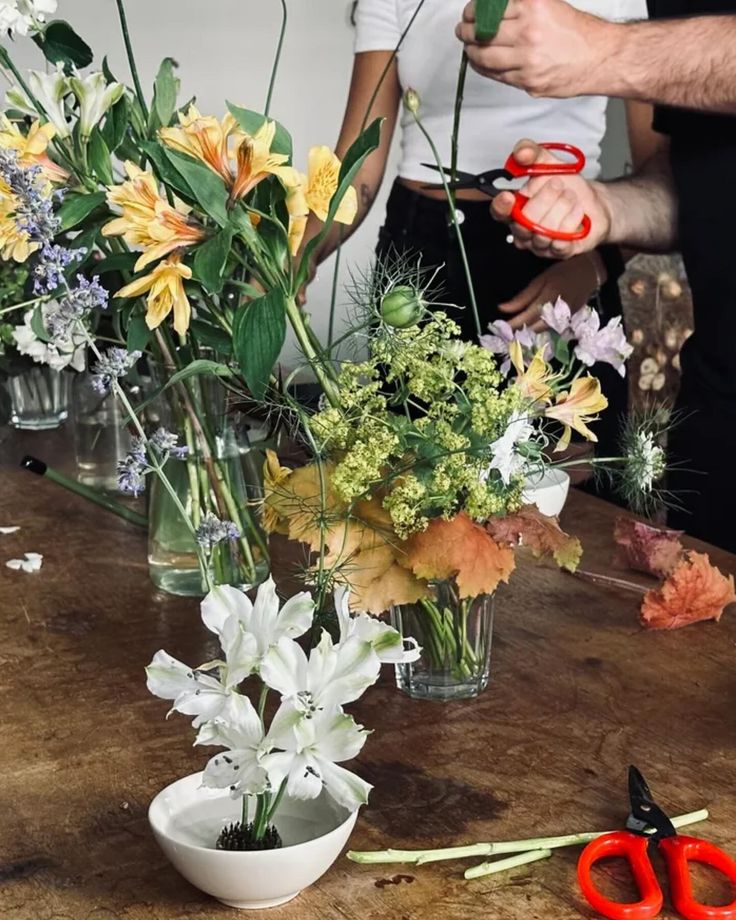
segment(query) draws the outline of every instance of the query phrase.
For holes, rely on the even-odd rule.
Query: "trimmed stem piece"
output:
[[[479,865],[466,870],[464,874],[465,879],[474,879],[502,872],[537,861],[548,858],[552,856],[552,850],[548,849],[535,850],[492,862],[485,862]]]

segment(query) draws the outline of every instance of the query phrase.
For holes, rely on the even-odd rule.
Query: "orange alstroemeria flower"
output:
[[[509,345],[509,357],[517,373],[517,377],[513,385],[521,392],[523,396],[532,402],[549,401],[551,397],[551,390],[550,381],[553,373],[543,357],[543,350],[539,349],[534,356],[528,368],[525,367],[521,345],[517,340]]]
[[[572,428],[589,441],[597,442],[597,436],[588,428],[586,423],[595,420],[598,414],[608,406],[608,401],[601,392],[600,383],[596,378],[589,376],[573,381],[571,389],[558,395],[555,405],[546,409],[544,415],[563,424],[564,432],[555,449],[556,453],[566,449],[570,441]]]
[[[107,223],[102,230],[104,236],[122,236],[130,247],[145,250],[134,266],[137,271],[177,249],[199,243],[205,236],[203,228],[189,219],[189,208],[178,201],[173,207],[160,195],[157,182],[152,173],[143,170],[129,160],[125,165],[128,180],[119,185],[110,187],[107,196],[108,203],[121,209],[122,215]]]
[[[179,126],[162,128],[159,133],[160,138],[166,146],[204,162],[230,186],[232,180],[229,152],[229,141],[236,127],[236,120],[228,113],[220,123],[214,116],[203,116],[194,105],[190,105],[186,113],[180,112],[178,116]]]

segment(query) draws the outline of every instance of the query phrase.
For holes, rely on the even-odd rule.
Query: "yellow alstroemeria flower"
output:
[[[274,121],[266,121],[252,137],[240,131],[236,136],[236,171],[231,190],[231,199],[236,200],[245,196],[261,181],[269,175],[278,175],[288,160],[288,155],[272,153],[271,148],[275,137],[276,125]]]
[[[306,193],[306,198],[309,208],[322,222],[326,220],[331,201],[337,189],[341,162],[328,146],[317,146],[310,149],[308,160],[308,179]],[[349,225],[353,223],[357,213],[357,195],[355,189],[351,186],[343,197],[335,216],[337,222]]]
[[[174,254],[156,266],[151,273],[135,280],[118,291],[115,297],[139,297],[148,291],[146,322],[149,329],[156,329],[173,310],[174,318],[174,328],[179,335],[185,335],[188,329],[191,315],[191,308],[182,283],[192,277],[192,270],[181,262],[180,254]]]
[[[163,127],[159,132],[159,136],[165,145],[176,151],[186,154],[203,162],[219,175],[229,186],[232,182],[228,144],[236,124],[235,119],[228,113],[220,123],[214,116],[203,116],[194,105],[190,105],[186,113],[178,113],[179,127]]]
[[[177,249],[198,243],[204,239],[204,229],[188,220],[189,208],[178,201],[173,207],[160,195],[157,182],[152,173],[143,170],[129,160],[125,165],[128,180],[119,185],[109,187],[107,198],[109,205],[121,208],[123,215],[107,223],[102,230],[104,236],[122,236],[131,248],[144,249],[143,253],[136,263],[135,270],[139,271],[147,265]]]
[[[543,357],[543,349],[539,349],[534,356],[528,368],[525,368],[521,343],[514,341],[509,346],[509,357],[517,373],[517,377],[513,385],[522,392],[523,396],[533,402],[548,401],[551,393],[550,380],[553,373]]]
[[[16,125],[3,114],[0,118],[0,147],[17,151],[19,161],[23,166],[37,165],[41,166],[45,177],[52,182],[62,182],[68,178],[68,173],[50,159],[46,153],[49,143],[57,133],[53,125],[49,123],[42,125],[36,120],[29,129],[27,134],[23,134]]]
[[[545,410],[545,416],[565,425],[563,434],[555,448],[556,452],[562,451],[569,445],[572,428],[589,441],[596,442],[597,436],[588,429],[586,423],[595,420],[598,414],[608,406],[608,400],[601,392],[600,383],[597,378],[589,376],[573,381],[571,389],[558,395],[555,405]]]
[[[308,181],[306,176],[291,166],[284,166],[279,169],[277,174],[287,191],[286,204],[289,215],[289,222],[288,235],[290,251],[293,256],[297,254],[302,242],[306,228],[309,209],[306,196],[307,185]]]

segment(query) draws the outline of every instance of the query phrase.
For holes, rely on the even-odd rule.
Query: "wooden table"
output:
[[[479,700],[447,705],[409,701],[386,679],[356,706],[359,719],[374,730],[357,769],[376,786],[369,807],[363,811],[351,841],[352,848],[420,847],[620,826],[626,810],[625,772],[630,761],[640,766],[664,806],[681,813],[707,805],[712,819],[699,830],[736,854],[736,608],[727,612],[720,624],[702,624],[669,633],[647,633],[638,628],[636,595],[585,583],[551,569],[525,565],[498,598],[492,685]],[[148,580],[143,533],[52,485],[15,468],[21,453],[31,447],[51,463],[62,437],[0,435],[0,525],[20,524],[20,533],[0,538],[3,560],[30,550],[44,553],[43,571],[33,576],[0,567],[0,919],[11,920],[203,920],[234,915],[181,880],[158,851],[147,825],[146,810],[151,797],[168,782],[202,767],[204,754],[193,748],[185,718],[164,719],[166,704],[146,693],[143,667],[162,646],[188,663],[206,660],[213,651],[194,602],[158,594]],[[468,862],[417,867],[358,866],[343,859],[315,886],[291,904],[269,912],[272,920],[466,920],[477,916],[506,920],[592,917],[578,894],[574,873],[577,851],[560,851],[551,860],[495,877],[466,883],[461,875]],[[587,569],[609,568],[614,508],[576,493],[567,505],[566,525],[584,539]],[[712,559],[727,572],[736,570],[735,557],[713,550]],[[704,876],[701,889],[712,897],[724,894]]]

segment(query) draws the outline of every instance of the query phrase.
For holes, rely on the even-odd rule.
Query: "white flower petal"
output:
[[[257,752],[251,749],[244,750],[232,750],[217,754],[208,761],[203,774],[202,785],[211,788],[230,788],[233,793],[238,795],[247,794],[260,794],[266,790],[268,779],[267,774],[258,761]]]
[[[311,747],[315,755],[333,762],[341,762],[356,757],[365,743],[368,733],[349,715],[339,710],[318,712],[312,719],[306,719],[302,722],[310,723],[312,738]],[[297,730],[298,735],[301,730],[301,725]]]
[[[232,749],[259,748],[263,742],[263,725],[255,709],[249,699],[241,694],[232,694],[223,714],[219,717],[202,725],[195,741],[196,745],[218,745]]]
[[[322,776],[314,759],[304,754],[294,756],[289,772],[286,791],[292,798],[304,800],[316,798],[321,793],[323,784]]]
[[[315,606],[312,596],[307,592],[302,592],[286,600],[278,616],[278,633],[293,639],[298,638],[308,631],[312,624]]]
[[[278,749],[289,752],[295,752],[297,748],[297,738],[294,729],[304,718],[304,714],[290,702],[283,702],[273,717],[264,745],[267,750]]]
[[[226,621],[231,617],[238,619],[247,627],[250,621],[250,617],[253,607],[248,597],[240,590],[231,586],[221,585],[212,589],[203,600],[200,606],[202,621],[209,630],[217,635],[221,635]]]
[[[223,678],[226,689],[235,687],[251,674],[257,667],[260,661],[257,639],[250,632],[246,632],[240,622],[236,618],[232,617],[226,621],[220,640],[226,661]]]
[[[183,663],[171,656],[163,650],[159,650],[154,656],[150,664],[146,669],[148,691],[158,697],[168,700],[174,700],[183,692],[191,688],[194,678],[193,670]]]
[[[369,794],[373,787],[357,775],[336,764],[319,759],[318,763],[326,789],[337,802],[351,812],[367,803]]]
[[[270,576],[258,589],[249,628],[257,638],[260,650],[263,655],[276,640],[276,629],[279,607],[279,602],[274,581]]]
[[[7,535],[12,534],[20,530],[20,526],[9,526],[7,527],[0,527],[0,535]]]
[[[333,648],[326,633],[319,645],[311,652],[309,662],[309,688],[315,701],[320,707],[331,708],[356,700],[378,679],[381,664],[370,643],[354,636]]]
[[[13,570],[20,570],[23,565],[24,560],[18,559],[11,559],[6,562],[7,567]]]
[[[298,644],[291,639],[283,637],[267,653],[261,665],[260,674],[263,681],[271,688],[281,693],[283,697],[293,696],[307,688],[307,659],[305,654]]]

